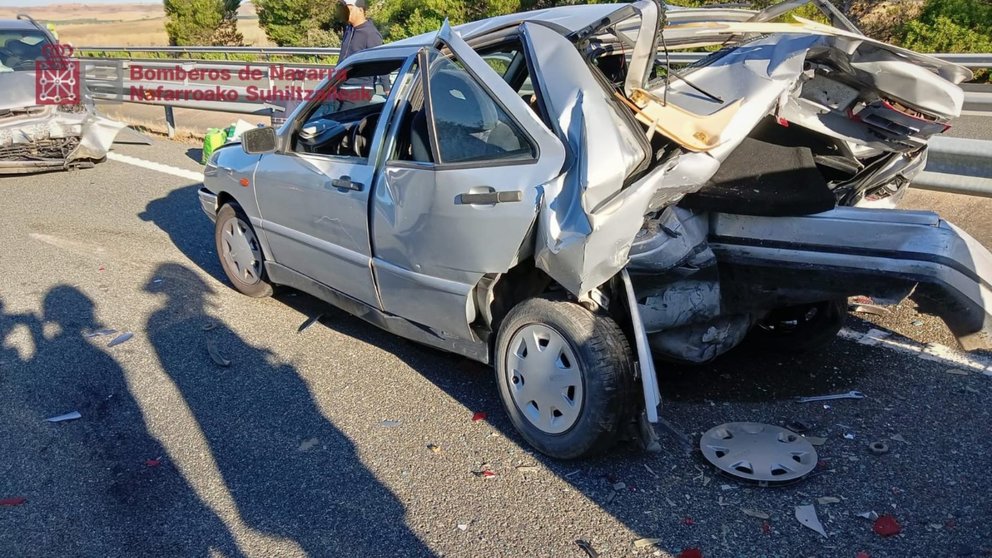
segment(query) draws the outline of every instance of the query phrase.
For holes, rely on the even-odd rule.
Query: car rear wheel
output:
[[[634,368],[631,350],[625,335],[615,321],[608,317],[594,314],[573,302],[531,299],[515,307],[502,323],[497,339],[495,356],[497,380],[502,401],[514,426],[529,443],[542,453],[558,459],[572,459],[606,450],[618,439],[623,424],[634,415]]]
[[[264,266],[264,259],[260,243],[249,219],[238,205],[232,203],[223,206],[219,212],[215,227],[215,241],[220,261],[225,273],[235,289],[248,296],[256,298],[264,298],[272,295],[273,289],[268,279]]]
[[[840,299],[811,304],[778,309],[773,311],[756,325],[749,334],[747,341],[751,346],[763,350],[791,353],[799,353],[817,350],[829,344],[843,327],[847,309],[847,299]]]

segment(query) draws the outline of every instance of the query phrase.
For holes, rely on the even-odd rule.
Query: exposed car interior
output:
[[[511,159],[534,156],[534,148],[507,113],[460,63],[446,58],[437,58],[432,64],[430,70],[430,92],[438,141],[437,148],[443,163],[457,163],[488,160]],[[423,163],[437,163],[431,144],[428,114],[424,107],[425,98],[422,86],[418,83],[400,128],[395,159]],[[504,45],[480,53],[483,57],[524,100],[537,110],[537,101],[530,78],[525,57],[517,43],[508,47]]]
[[[368,158],[380,116],[393,83],[404,61],[396,60],[359,65],[351,69],[344,80],[330,83],[315,95],[319,98],[310,106],[292,140],[292,149],[297,152],[342,157]]]

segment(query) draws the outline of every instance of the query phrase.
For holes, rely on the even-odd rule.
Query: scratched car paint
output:
[[[992,254],[967,234],[931,213],[893,209],[925,162],[927,141],[960,114],[967,69],[866,38],[826,2],[816,1],[833,26],[804,21],[769,23],[803,2],[786,3],[761,12],[736,9],[670,9],[644,0],[630,4],[577,6],[516,14],[468,24],[363,52],[343,63],[349,81],[325,80],[321,99],[334,99],[336,90],[364,89],[363,102],[317,101],[299,107],[280,130],[256,129],[211,157],[199,200],[214,223],[218,255],[233,286],[250,296],[267,296],[277,284],[304,290],[398,335],[493,365],[506,413],[524,438],[548,456],[574,458],[601,451],[623,436],[651,445],[660,402],[655,361],[704,363],[745,342],[775,350],[811,350],[829,343],[841,326],[848,296],[867,295],[880,304],[896,304],[911,295],[923,311],[941,316],[967,350],[992,346]],[[666,51],[714,45],[724,47],[687,69],[668,68]]]

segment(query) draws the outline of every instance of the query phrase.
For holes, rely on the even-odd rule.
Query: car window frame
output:
[[[334,72],[323,81],[314,91],[314,97],[300,106],[297,110],[296,117],[286,123],[280,131],[281,139],[281,147],[274,153],[280,155],[311,158],[355,164],[372,165],[379,157],[380,149],[384,144],[391,113],[395,110],[401,91],[394,85],[383,103],[368,157],[362,157],[346,155],[334,155],[315,153],[301,153],[293,149],[293,138],[301,131],[309,116],[315,109],[315,105],[323,102],[321,92],[338,86],[347,79],[346,70],[360,65],[393,62],[401,62],[397,75],[397,81],[410,72],[411,66],[417,62],[417,54],[413,55],[367,59],[333,68]],[[356,107],[357,110],[364,107]]]
[[[539,144],[502,101],[486,84],[475,69],[462,61],[461,66],[513,123],[532,148],[534,155],[526,159],[522,158],[472,161],[445,163],[439,153],[436,125],[430,95],[429,81],[431,68],[434,62],[443,58],[459,60],[453,51],[439,39],[444,48],[443,50],[435,46],[423,48],[418,54],[419,72],[418,83],[413,84],[409,98],[413,98],[419,92],[423,95],[430,139],[433,162],[411,161],[393,159],[389,161],[390,166],[421,169],[428,168],[437,171],[465,169],[494,168],[513,166],[532,165],[537,163],[541,156],[541,149]],[[498,79],[503,78],[487,64],[486,70],[491,71]]]

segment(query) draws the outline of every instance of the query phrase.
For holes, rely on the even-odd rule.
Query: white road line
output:
[[[923,360],[938,362],[955,368],[974,371],[983,373],[987,376],[992,377],[992,360],[974,355],[938,344],[923,344],[903,338],[893,338],[892,332],[873,329],[865,334],[845,328],[838,334],[841,338],[857,342],[865,345],[882,348],[914,356]]]
[[[117,153],[112,152],[107,155],[108,159],[143,168],[198,182],[203,182],[204,178],[203,174],[160,163],[145,160]]]

